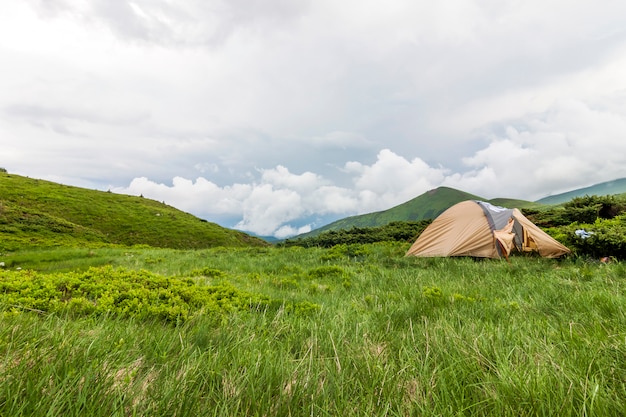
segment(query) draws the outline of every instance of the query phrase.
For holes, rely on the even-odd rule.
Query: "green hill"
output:
[[[344,218],[307,233],[299,235],[295,238],[302,238],[314,236],[329,230],[345,230],[354,227],[376,227],[385,225],[395,221],[415,221],[433,219],[454,204],[467,200],[480,200],[487,201],[481,197],[448,187],[439,187],[423,194],[413,199],[387,210]],[[539,204],[526,201],[500,198],[489,201],[493,204],[510,207],[518,207],[539,206]]]
[[[264,241],[241,232],[225,228],[176,209],[163,203],[145,198],[86,189],[0,172],[0,250],[5,251],[26,247],[121,245],[147,245],[156,247],[186,249],[222,246],[232,246],[267,245]]]
[[[626,193],[626,178],[623,178],[597,184],[592,186],[578,189],[567,192],[545,197],[536,201],[539,203],[549,205],[561,204],[569,201],[574,198],[578,197],[597,195],[597,196],[612,195]]]

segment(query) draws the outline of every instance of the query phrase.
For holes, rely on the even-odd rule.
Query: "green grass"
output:
[[[265,248],[186,250],[135,248],[100,248],[24,251],[0,256],[11,271],[0,272],[0,284],[19,267],[42,282],[91,272],[95,279],[116,270],[119,277],[133,277],[141,271],[143,286],[169,282],[174,293],[180,280],[201,288],[229,284],[236,294],[253,294],[275,301],[266,307],[232,309],[218,320],[210,308],[179,323],[148,315],[88,314],[68,309],[34,311],[0,303],[0,415],[128,416],[137,415],[218,416],[431,416],[583,416],[626,415],[626,269],[622,263],[599,264],[575,260],[555,261],[529,257],[512,257],[510,261],[404,258],[405,244],[363,245],[358,253],[335,249]],[[288,309],[295,304],[320,308]]]
[[[164,203],[144,198],[85,189],[0,172],[0,251],[14,251],[22,248],[43,247],[76,247],[148,245],[154,247],[186,249],[222,246],[260,246],[268,243],[238,231],[227,229],[171,207]]]

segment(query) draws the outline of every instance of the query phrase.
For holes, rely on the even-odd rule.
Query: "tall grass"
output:
[[[397,416],[416,415],[527,416],[544,415],[575,416],[626,415],[626,301],[624,264],[598,264],[575,261],[558,262],[536,258],[512,258],[512,262],[403,258],[403,247],[395,245],[370,245],[357,248],[313,249],[218,249],[195,251],[96,249],[87,257],[84,252],[65,252],[63,269],[86,268],[85,259],[129,269],[146,269],[167,276],[192,276],[200,286],[226,281],[238,288],[289,301],[307,301],[321,305],[321,309],[301,314],[283,309],[236,312],[219,324],[207,316],[197,316],[178,326],[114,317],[77,317],[6,309],[0,322],[0,415],[187,416]],[[43,271],[55,271],[58,261],[53,250],[47,257],[41,252],[15,254],[13,267],[33,265]]]

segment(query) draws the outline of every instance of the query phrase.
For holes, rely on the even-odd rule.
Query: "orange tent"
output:
[[[431,257],[462,256],[497,258],[508,255],[513,250],[524,252],[536,251],[543,257],[556,258],[569,253],[569,249],[555,240],[530,221],[517,209],[511,209],[495,206],[486,202],[469,200],[457,204],[449,208],[436,218],[422,233],[406,253],[407,256]]]

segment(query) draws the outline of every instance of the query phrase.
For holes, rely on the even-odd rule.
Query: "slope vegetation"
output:
[[[144,198],[85,189],[0,172],[0,250],[5,251],[27,247],[121,245],[145,245],[156,247],[184,249],[232,246],[267,245],[262,240],[238,231],[227,229],[176,209],[163,203]]]

